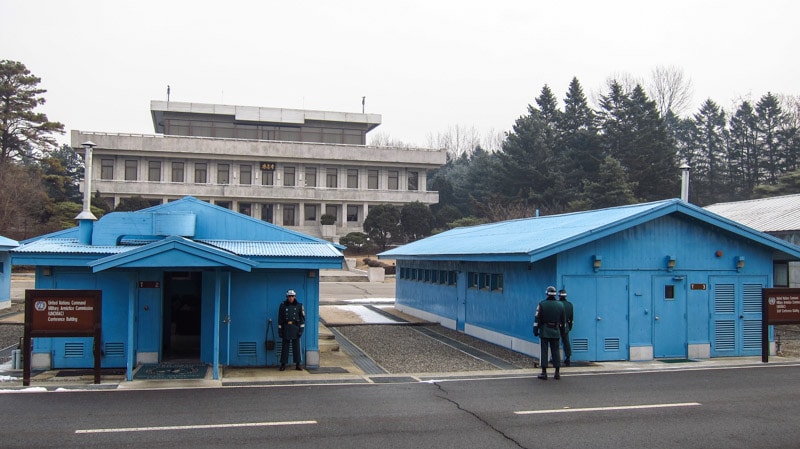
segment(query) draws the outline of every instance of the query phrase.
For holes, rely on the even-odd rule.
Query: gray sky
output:
[[[798,57],[800,4],[795,0],[726,1],[680,0],[665,2],[608,0],[538,1],[407,0],[390,2],[346,0],[178,1],[0,0],[0,58],[20,61],[40,79],[47,103],[39,110],[71,130],[153,134],[149,100],[165,100],[169,84],[173,101],[361,112],[361,98],[366,95],[366,112],[382,114],[382,125],[374,131],[404,142],[426,147],[429,137],[455,127],[474,128],[482,134],[507,131],[547,83],[561,100],[571,79],[577,76],[587,96],[603,91],[607,78],[623,75],[647,79],[656,66],[676,66],[693,82],[693,112],[708,97],[729,110],[735,100],[746,97],[756,100],[769,91],[787,95],[800,95],[800,61]],[[59,140],[68,144],[68,134]]]

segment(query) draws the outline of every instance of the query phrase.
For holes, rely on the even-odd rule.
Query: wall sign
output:
[[[768,325],[800,324],[800,289],[794,288],[764,288],[762,291],[762,362],[767,363],[769,358]]]

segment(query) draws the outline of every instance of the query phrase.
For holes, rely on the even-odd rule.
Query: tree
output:
[[[41,96],[46,90],[37,87],[41,79],[33,75],[22,63],[3,59],[0,63],[0,173],[13,160],[27,154],[43,153],[57,145],[51,134],[55,133],[64,134],[64,124],[49,121],[45,114],[34,112],[35,108],[46,102]]]
[[[58,202],[68,201],[72,202],[81,203],[82,197],[80,190],[80,181],[83,175],[84,168],[82,159],[73,148],[66,144],[55,150],[48,156],[43,158],[40,162],[43,174],[43,181],[48,190],[48,195],[53,201]]]
[[[751,104],[744,100],[731,118],[729,125],[728,159],[729,169],[729,185],[736,189],[734,195],[749,196],[753,189],[761,183],[761,177],[760,158],[758,152],[758,133],[756,124],[757,119]]]
[[[756,105],[755,109],[757,120],[756,125],[759,132],[759,152],[762,157],[763,162],[762,166],[766,173],[766,182],[769,184],[775,184],[779,175],[783,169],[786,155],[784,143],[781,138],[781,128],[784,120],[782,110],[776,97],[769,93],[762,97]]]
[[[386,250],[387,246],[401,237],[401,218],[400,209],[390,204],[382,204],[371,208],[368,215],[365,220],[363,226],[366,233],[381,250]]]
[[[591,182],[586,185],[586,203],[579,205],[572,205],[576,208],[586,209],[611,207],[636,203],[636,198],[633,193],[634,184],[628,182],[626,173],[620,162],[608,155],[600,166],[600,174],[598,182]]]
[[[136,211],[150,207],[152,206],[149,201],[140,196],[135,196],[128,198],[121,198],[119,203],[114,210],[116,212],[123,212]]]
[[[726,150],[727,134],[725,114],[712,99],[707,99],[698,112],[694,115],[689,128],[689,139],[683,155],[685,161],[691,167],[693,180],[692,184],[694,193],[692,195],[698,204],[710,204],[723,200],[730,199],[727,187],[727,169]]]
[[[415,241],[430,235],[434,225],[434,218],[429,206],[418,201],[403,205],[401,209],[401,225],[403,233],[407,240],[411,241]]]
[[[650,83],[648,85],[648,91],[649,95],[656,102],[659,113],[662,118],[666,118],[670,112],[677,115],[682,114],[690,104],[692,97],[692,84],[691,80],[686,78],[682,70],[675,66],[658,66],[652,70]]]

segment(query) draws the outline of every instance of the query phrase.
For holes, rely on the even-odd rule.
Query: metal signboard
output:
[[[769,356],[768,325],[776,325],[800,324],[800,289],[794,288],[766,288],[762,290],[762,362],[767,363]]]

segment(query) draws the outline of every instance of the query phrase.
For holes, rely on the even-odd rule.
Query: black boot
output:
[[[570,363],[570,359],[571,358],[567,357],[564,362],[564,365],[568,367],[569,367],[571,362]]]
[[[556,380],[559,380],[560,378],[560,368],[558,367],[556,367],[554,376],[552,377]]]
[[[282,371],[284,371],[286,367],[286,366],[287,365],[282,363],[280,366],[279,370]]]
[[[296,368],[295,369],[299,371],[303,370],[302,369],[300,364],[296,364]]]
[[[542,373],[536,377],[539,379],[542,380],[547,380],[548,377],[547,376],[546,370],[542,370]]]

